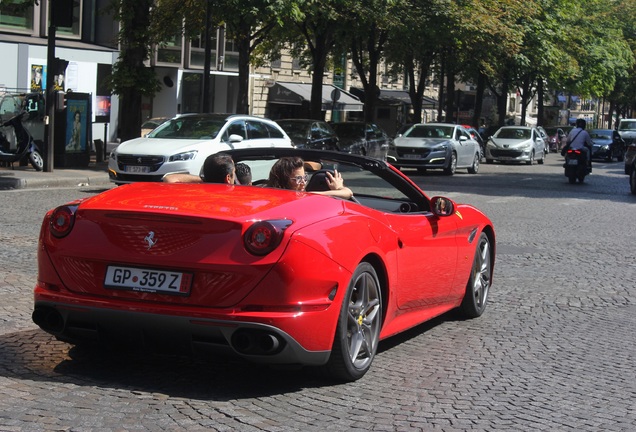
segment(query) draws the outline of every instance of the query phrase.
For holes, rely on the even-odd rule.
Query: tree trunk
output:
[[[449,123],[453,122],[455,111],[455,79],[454,70],[447,63],[446,74],[446,112],[445,121]],[[459,119],[456,119],[457,123],[459,123]]]
[[[133,0],[122,4],[122,11],[121,15],[126,21],[122,23],[121,46],[121,56],[120,67],[129,76],[136,76],[135,71],[145,68],[144,62],[148,57],[148,48],[149,44],[147,32],[138,31],[136,25],[143,26],[149,23],[151,0]],[[141,109],[142,93],[137,85],[133,84],[124,88],[119,94],[120,100],[120,106],[125,107],[125,111],[120,109],[118,137],[123,141],[139,137],[142,120],[141,115]]]
[[[537,101],[538,105],[537,114],[537,126],[544,126],[544,91],[543,80],[540,76],[537,79]]]
[[[322,97],[323,77],[326,65],[328,50],[327,46],[329,45],[327,35],[319,34],[315,38],[315,44],[312,50],[313,68],[310,110],[310,118],[318,120],[324,119],[322,107]]]
[[[440,122],[443,120],[443,108],[442,104],[444,100],[444,80],[446,64],[444,56],[441,56],[440,63],[440,71],[439,75],[440,79],[438,95],[438,110],[437,121]]]
[[[250,28],[246,29],[243,29],[244,33],[238,33],[246,36],[236,40],[239,52],[238,65],[238,89],[236,113],[241,114],[249,114],[249,79],[251,48],[250,43],[249,32]]]
[[[483,98],[485,90],[486,82],[485,75],[479,71],[476,88],[474,112],[472,120],[472,125],[478,127],[482,125],[481,119],[483,107]]]

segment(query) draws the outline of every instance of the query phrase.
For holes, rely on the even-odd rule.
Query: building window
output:
[[[24,3],[17,0],[3,0],[0,4],[0,28],[18,31],[31,32],[34,30],[34,11],[33,4],[25,5]]]
[[[271,69],[275,70],[279,70],[281,69],[282,61],[280,58],[279,59],[271,61],[270,65]]]
[[[224,70],[238,71],[239,55],[236,45],[235,41],[231,39],[226,39],[225,44],[224,63],[223,61],[224,66]]]
[[[302,70],[302,68],[300,64],[300,60],[296,58],[295,58],[293,59],[292,60],[292,70],[298,72]]]
[[[72,0],[72,27],[57,27],[56,32],[57,36],[79,38],[81,35],[81,27],[82,5],[82,0]],[[49,13],[49,21],[50,19],[50,11]]]
[[[173,39],[160,45],[157,49],[156,59],[157,63],[181,64],[182,43],[182,39],[181,35],[176,35]]]
[[[190,47],[189,66],[195,68],[203,68],[205,59],[205,43],[203,35],[200,35],[198,38],[192,39],[190,43]],[[216,65],[216,49],[211,49],[211,65]],[[217,36],[215,32],[211,38],[210,46],[216,48],[217,44]]]

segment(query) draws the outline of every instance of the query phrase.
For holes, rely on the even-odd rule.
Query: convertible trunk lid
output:
[[[317,195],[267,188],[210,184],[183,184],[137,183],[116,188],[81,202],[77,210],[73,229],[66,237],[56,238],[49,232],[47,217],[42,228],[40,253],[46,253],[52,266],[67,290],[88,295],[131,300],[178,303],[214,307],[230,307],[244,298],[273,267],[282,255],[293,233],[300,228],[341,213],[343,209],[343,201]],[[244,231],[258,220],[291,220],[280,245],[266,256],[255,256],[246,251],[243,241]],[[48,274],[40,259],[40,278],[46,279]],[[140,286],[142,280],[148,285]],[[160,290],[157,284],[162,279]]]

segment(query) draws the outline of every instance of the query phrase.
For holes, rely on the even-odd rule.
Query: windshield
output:
[[[194,139],[211,139],[215,138],[223,126],[226,122],[225,117],[207,117],[194,116],[190,117],[180,117],[167,121],[149,134],[148,138]]]
[[[612,137],[612,131],[610,130],[594,130],[590,131],[590,137],[593,139],[611,139]]]
[[[300,122],[277,122],[284,130],[290,138],[295,139],[303,139],[307,138],[307,124]]]
[[[414,138],[451,138],[453,133],[453,127],[442,126],[424,125],[419,126],[415,126],[407,132],[404,136]]]
[[[619,130],[623,131],[628,130],[636,130],[636,121],[621,121],[620,123]]]
[[[495,136],[496,138],[509,139],[528,139],[531,137],[531,133],[530,129],[510,128],[500,129]]]

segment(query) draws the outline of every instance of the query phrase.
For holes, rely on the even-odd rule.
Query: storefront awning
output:
[[[411,99],[409,93],[403,90],[393,90],[381,89],[378,99],[384,104],[395,105],[402,104],[411,105]],[[436,100],[423,95],[422,100],[422,108],[426,109],[429,108],[436,108],[438,104]],[[362,88],[352,87],[350,89],[351,93],[359,97],[364,102],[364,91]]]
[[[268,103],[290,105],[301,105],[305,102],[310,102],[311,98],[311,84],[276,82],[269,90],[268,99]],[[345,111],[363,111],[363,104],[359,99],[347,92],[332,85],[322,85],[322,110]],[[336,102],[333,102],[332,97],[333,90],[339,90],[339,96]]]

